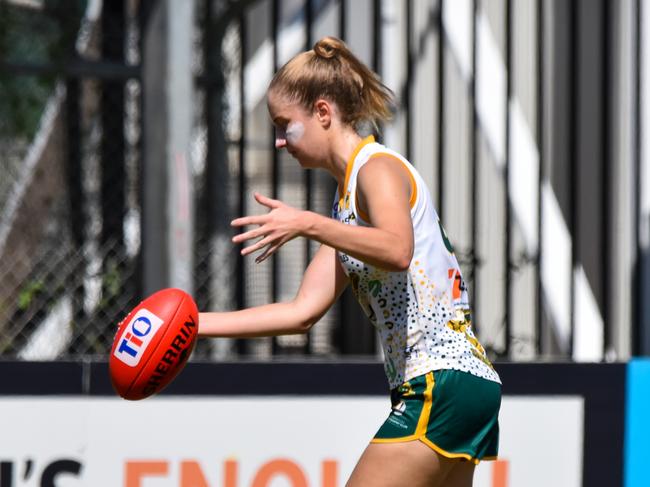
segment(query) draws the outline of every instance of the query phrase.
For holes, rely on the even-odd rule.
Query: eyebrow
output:
[[[281,124],[282,122],[286,122],[289,120],[284,117],[280,116],[277,116],[272,120],[274,124]]]

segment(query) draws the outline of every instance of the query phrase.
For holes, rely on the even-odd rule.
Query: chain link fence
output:
[[[127,35],[114,25],[102,21],[95,2],[46,1],[42,2],[4,1],[0,3],[0,58],[4,64],[0,81],[0,162],[2,174],[0,185],[0,357],[31,359],[69,358],[90,355],[106,355],[118,320],[136,301],[138,281],[138,233],[134,216],[139,208],[138,182],[139,134],[138,123],[139,82],[102,78],[101,71],[80,75],[77,71],[92,62],[107,61],[124,43],[127,56],[136,49],[133,2],[124,3]],[[112,59],[126,64],[129,59]]]
[[[74,359],[108,354],[117,322],[143,298],[143,264],[141,242],[143,187],[143,160],[142,27],[158,2],[129,0],[121,2],[46,0],[0,0],[0,257],[0,357],[33,360]],[[262,267],[237,258],[238,250],[232,245],[229,221],[238,215],[262,210],[241,194],[256,190],[323,213],[329,210],[333,188],[316,176],[307,180],[301,170],[282,156],[274,159],[273,141],[263,98],[242,109],[240,103],[242,86],[242,63],[251,62],[252,51],[259,49],[260,32],[242,30],[242,22],[254,26],[266,13],[258,8],[270,3],[197,0],[193,66],[195,79],[195,116],[190,153],[194,204],[193,293],[199,309],[226,310],[292,297],[315,244],[295,240]],[[374,353],[374,332],[366,333],[367,346],[341,328],[342,307],[336,306],[309,335],[249,340],[199,340],[194,359],[268,358],[277,354],[329,356],[338,353]],[[280,23],[294,22],[298,8],[286,9]],[[368,325],[354,307],[355,327]]]

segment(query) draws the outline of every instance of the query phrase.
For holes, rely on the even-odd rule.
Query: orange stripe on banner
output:
[[[322,463],[322,474],[321,485],[324,487],[337,487],[338,483],[338,462],[335,460],[324,460]]]
[[[146,477],[155,476],[166,476],[169,470],[167,461],[127,461],[125,467],[125,487],[141,487],[143,484],[142,480]]]
[[[237,460],[233,459],[229,459],[224,462],[224,481],[223,483],[224,487],[237,487],[238,483],[238,464]]]
[[[182,461],[180,467],[180,487],[209,487],[208,483],[198,462],[194,461]]]
[[[509,462],[505,460],[497,460],[492,463],[493,468],[492,471],[492,487],[508,487],[508,468]]]
[[[277,476],[282,476],[288,479],[293,487],[308,487],[308,483],[304,472],[301,467],[291,460],[283,459],[276,459],[264,464],[258,471],[252,483],[252,487],[266,487],[270,484],[272,479]]]

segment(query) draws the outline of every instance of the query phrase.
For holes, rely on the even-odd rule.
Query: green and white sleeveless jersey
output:
[[[411,176],[411,212],[414,234],[414,253],[408,270],[401,272],[391,272],[372,266],[342,252],[338,252],[339,259],[351,283],[353,291],[364,311],[379,332],[385,357],[385,369],[391,389],[410,379],[432,370],[451,369],[467,372],[479,377],[500,383],[499,377],[472,331],[470,309],[467,290],[460,271],[459,265],[434,208],[431,196],[423,180],[415,168],[399,154],[377,143],[371,135],[362,141],[349,160],[342,194],[336,194],[332,217],[348,225],[369,226],[368,219],[357,207],[356,193],[358,172],[373,156],[389,156],[402,164]]]

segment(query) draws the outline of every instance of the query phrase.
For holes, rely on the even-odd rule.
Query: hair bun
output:
[[[332,37],[325,37],[315,43],[313,49],[316,55],[322,58],[329,59],[335,57],[337,53],[341,48],[343,44],[339,39]]]

